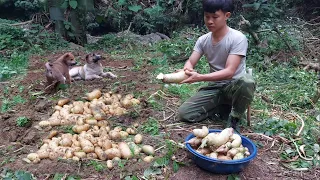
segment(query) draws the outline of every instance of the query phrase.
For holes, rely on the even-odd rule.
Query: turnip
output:
[[[184,80],[188,78],[189,76],[185,74],[185,71],[181,70],[181,71],[173,73],[167,74],[160,73],[156,78],[163,81],[165,83],[179,83]]]

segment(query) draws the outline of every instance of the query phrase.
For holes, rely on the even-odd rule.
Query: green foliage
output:
[[[35,178],[31,173],[24,171],[21,170],[15,171],[10,170],[5,168],[2,172],[1,175],[2,179],[5,180],[34,180]]]
[[[137,1],[129,0],[120,0],[118,1],[112,1],[107,3],[106,6],[101,8],[98,13],[97,22],[101,24],[105,23],[109,25],[114,29],[118,31],[122,31],[123,29],[127,29],[132,22],[131,30],[139,33],[144,34],[157,31],[166,33],[171,32],[180,25],[185,22],[191,21],[189,20],[195,17],[190,15],[184,12],[190,12],[190,14],[197,14],[197,18],[200,13],[202,12],[198,10],[201,6],[200,0],[192,1],[185,1],[179,2],[162,0],[139,3]]]
[[[17,126],[22,127],[26,126],[30,121],[27,117],[21,116],[16,119]]]
[[[150,117],[147,122],[144,123],[141,127],[143,131],[143,132],[147,133],[151,135],[158,135],[159,133],[159,124],[157,120],[151,117]]]
[[[106,169],[106,166],[103,164],[99,162],[94,160],[90,160],[89,164],[88,162],[87,165],[88,166],[93,166],[96,171],[100,172]]]
[[[53,178],[53,180],[60,180],[64,179],[69,180],[79,180],[82,178],[78,176],[67,176],[64,174],[56,173]]]
[[[7,98],[3,98],[2,103],[1,109],[1,113],[7,112],[9,110],[13,107],[18,104],[22,104],[26,102],[26,100],[19,95],[14,96],[12,99]]]

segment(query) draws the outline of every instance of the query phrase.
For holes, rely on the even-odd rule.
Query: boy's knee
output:
[[[197,119],[196,115],[197,116],[196,114],[189,111],[188,110],[186,107],[182,106],[178,109],[178,117],[180,121],[189,122],[197,122],[198,117]]]

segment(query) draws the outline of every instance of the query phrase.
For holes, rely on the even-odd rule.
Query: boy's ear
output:
[[[226,18],[230,18],[231,14],[230,12],[226,12],[225,15]]]

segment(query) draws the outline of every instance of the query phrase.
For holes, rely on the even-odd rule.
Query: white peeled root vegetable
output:
[[[209,132],[208,128],[205,126],[203,126],[202,129],[194,129],[193,132],[194,135],[199,138],[203,138],[207,136]]]
[[[233,148],[241,147],[239,146],[242,144],[242,140],[240,136],[241,135],[235,134],[234,134],[229,138],[232,140],[231,145]]]
[[[231,128],[227,128],[225,129],[219,133],[218,134],[214,133],[209,133],[204,139],[203,137],[202,144],[200,146],[200,147],[213,146],[220,146],[228,142],[229,138],[233,135],[233,129]]]
[[[178,72],[167,74],[160,73],[156,78],[163,81],[165,83],[179,83],[184,80],[188,78],[189,76],[185,74],[185,70],[184,72],[183,70]]]
[[[224,129],[220,132],[212,132],[206,135],[205,137],[201,138],[202,134],[206,134],[206,126],[201,129],[193,129],[193,133],[196,137],[193,138],[186,142],[190,144],[195,151],[210,158],[222,160],[237,160],[245,158],[250,156],[250,152],[248,148],[242,145],[242,139],[240,135],[235,133],[232,128],[228,128]]]

